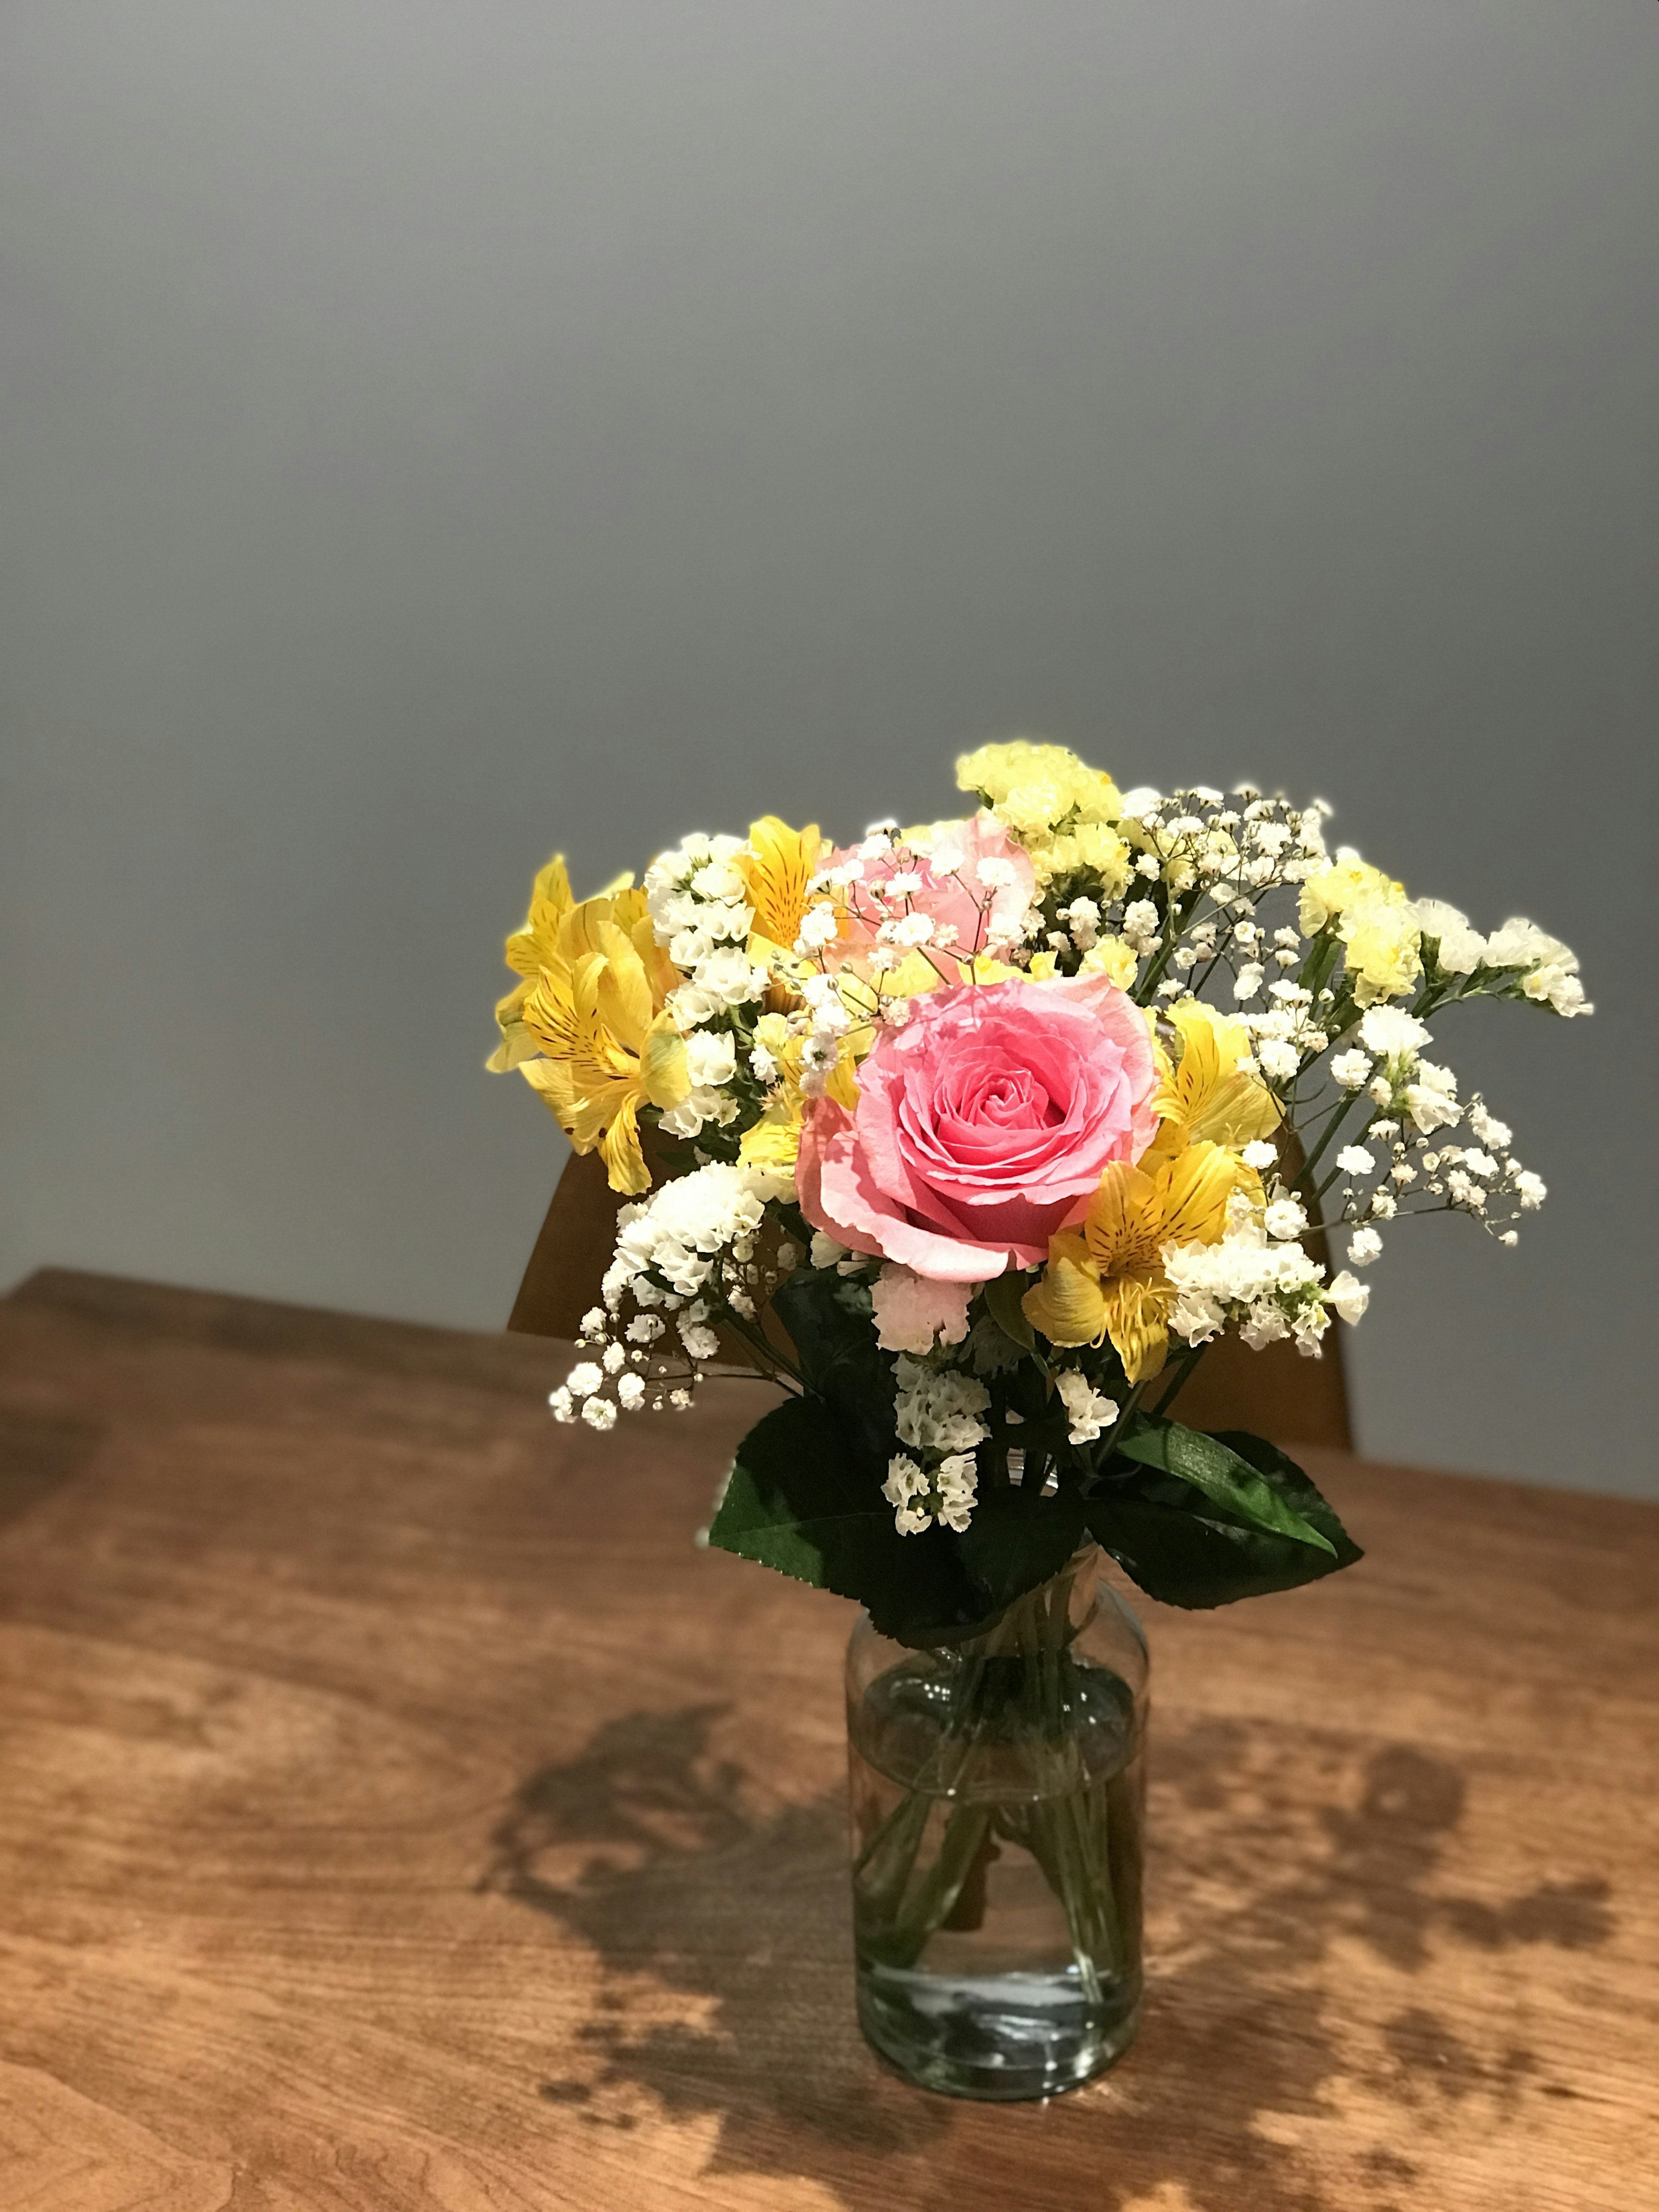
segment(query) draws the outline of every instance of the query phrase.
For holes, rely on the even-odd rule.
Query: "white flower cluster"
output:
[[[1074,1444],[1093,1443],[1116,1422],[1120,1409],[1116,1401],[1097,1392],[1079,1369],[1064,1369],[1054,1376],[1055,1386],[1069,1415],[1068,1440]]]
[[[737,1072],[738,1041],[731,1027],[740,1009],[752,1012],[767,988],[767,971],[750,957],[747,946],[755,916],[735,858],[747,848],[741,838],[694,835],[653,862],[643,880],[653,933],[674,965],[689,979],[669,994],[668,1006],[684,1039],[691,1091],[679,1105],[661,1113],[661,1126],[672,1135],[693,1140],[708,1123],[725,1127],[738,1117],[740,1104],[729,1088]]]
[[[1162,1255],[1165,1273],[1177,1296],[1169,1320],[1171,1332],[1190,1345],[1206,1343],[1231,1324],[1251,1349],[1293,1337],[1299,1352],[1318,1358],[1332,1313],[1350,1324],[1358,1322],[1368,1304],[1369,1288],[1346,1270],[1327,1285],[1324,1270],[1294,1238],[1306,1223],[1299,1206],[1291,1201],[1277,1224],[1291,1233],[1281,1237],[1273,1234],[1275,1206],[1287,1204],[1281,1197],[1269,1204],[1265,1216],[1242,1194],[1230,1201],[1228,1230],[1218,1243],[1168,1245]]]
[[[1437,967],[1444,975],[1472,977],[1482,969],[1517,980],[1520,994],[1566,1018],[1594,1012],[1585,999],[1577,957],[1565,945],[1522,917],[1511,918],[1503,927],[1483,939],[1460,911],[1442,902],[1425,898],[1413,902],[1412,911],[1425,945],[1433,946]]]
[[[1318,1021],[1314,993],[1288,975],[1303,963],[1302,936],[1296,928],[1261,916],[1273,896],[1328,865],[1322,822],[1328,809],[1322,800],[1304,808],[1242,786],[1229,805],[1214,788],[1199,786],[1166,796],[1143,790],[1127,794],[1118,829],[1139,854],[1134,870],[1136,891],[1117,919],[1118,942],[1133,958],[1134,972],[1118,975],[1126,988],[1133,988],[1140,964],[1150,961],[1138,994],[1169,1000],[1200,994],[1217,978],[1251,1030],[1257,1068],[1266,1080],[1283,1089],[1330,1040]],[[1164,911],[1146,892],[1156,884],[1164,890]],[[1097,936],[1106,916],[1091,917]]]
[[[896,1362],[896,1411],[898,1437],[912,1449],[891,1457],[883,1493],[896,1510],[896,1525],[900,1534],[920,1534],[936,1520],[959,1532],[968,1528],[976,1498],[975,1447],[990,1435],[982,1417],[992,1401],[983,1382],[959,1370],[901,1353]]]
[[[1363,1091],[1374,1109],[1358,1140],[1336,1152],[1334,1168],[1346,1179],[1340,1194],[1342,1218],[1357,1226],[1348,1253],[1354,1264],[1366,1264],[1380,1255],[1383,1244],[1376,1225],[1407,1212],[1461,1211],[1480,1220],[1508,1245],[1518,1241],[1511,1222],[1542,1204],[1547,1187],[1509,1151],[1512,1133],[1476,1094],[1465,1107],[1451,1070],[1421,1059],[1421,1048],[1432,1041],[1425,1025],[1400,1009],[1378,1006],[1367,1011],[1358,1027],[1358,1043],[1332,1063],[1332,1072],[1350,1091]],[[1466,1116],[1474,1145],[1430,1143],[1438,1131],[1455,1127]]]
[[[613,1426],[618,1411],[689,1407],[699,1370],[719,1353],[719,1338],[711,1322],[721,1312],[752,1318],[757,1310],[756,1248],[768,1200],[787,1194],[790,1178],[714,1163],[666,1183],[647,1201],[621,1209],[615,1255],[603,1283],[604,1304],[585,1316],[579,1348],[599,1355],[580,1361],[549,1400],[557,1420],[581,1419],[598,1429]],[[623,1326],[625,1305],[636,1310]]]

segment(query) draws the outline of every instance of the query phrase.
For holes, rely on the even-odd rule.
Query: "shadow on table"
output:
[[[850,2208],[881,2200],[928,2212],[995,2204],[1069,2204],[1062,2176],[1105,2209],[1167,2191],[1173,2203],[1273,2205],[1275,2212],[1318,2212],[1328,2201],[1304,2154],[1257,2130],[1261,2117],[1329,2118],[1321,2092],[1339,2071],[1421,2108],[1428,2130],[1474,2097],[1505,2108],[1538,2065],[1524,2046],[1473,2051],[1425,2004],[1401,2008],[1367,2037],[1321,1975],[1335,1938],[1357,1938],[1391,1969],[1417,1975],[1435,1939],[1492,1951],[1535,1942],[1578,1949],[1603,1942],[1611,1927],[1603,1884],[1550,1885],[1500,1905],[1431,1887],[1464,1808],[1463,1777],[1414,1749],[1284,1735],[1255,1724],[1211,1721],[1160,1734],[1155,1746],[1153,1887],[1158,1922],[1177,1932],[1161,1972],[1156,1941],[1148,2020],[1141,2043],[1109,2083],[1042,2108],[975,2109],[911,2089],[872,2057],[854,2022],[842,1799],[755,1810],[743,1770],[710,1750],[720,1708],[696,1707],[613,1721],[575,1758],[532,1775],[499,1826],[483,1885],[556,1918],[593,1948],[606,1974],[583,2077],[545,2082],[541,2092],[599,2128],[635,2125],[641,2090],[670,2114],[720,2115],[721,2134],[709,2171],[809,2177]],[[1381,2142],[1353,2152],[1341,2202],[1392,2208],[1419,2177],[1413,2160]]]

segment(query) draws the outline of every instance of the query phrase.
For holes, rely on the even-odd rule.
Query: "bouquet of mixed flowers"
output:
[[[623,1197],[613,1254],[553,1413],[604,1431],[630,1409],[686,1407],[709,1366],[744,1362],[787,1394],[742,1439],[708,1540],[863,1603],[869,1622],[849,1661],[860,2016],[872,2039],[921,2081],[975,2095],[1045,2094],[1108,2063],[1132,2035],[1139,1996],[1139,1761],[1145,1650],[1082,1586],[1096,1545],[1158,1600],[1202,1607],[1313,1581],[1360,1556],[1314,1482],[1270,1440],[1183,1426],[1173,1411],[1193,1368],[1223,1335],[1318,1357],[1333,1318],[1358,1323],[1388,1225],[1409,1212],[1462,1211],[1508,1244],[1545,1188],[1512,1154],[1510,1130],[1430,1052],[1432,1024],[1455,1002],[1485,995],[1587,1013],[1573,955],[1525,920],[1487,935],[1323,838],[1325,809],[1244,790],[1129,791],[1054,745],[989,744],[957,763],[973,813],[908,830],[881,823],[846,848],[769,816],[739,836],[694,835],[631,879],[577,903],[561,860],[545,868],[507,958],[522,980],[499,1007],[498,1069],[517,1067]]]
[[[847,848],[768,817],[743,837],[692,836],[631,881],[577,903],[560,859],[538,877],[529,917],[506,950],[521,982],[500,1006],[497,1069],[518,1067],[582,1152],[598,1148],[623,1206],[614,1255],[554,1414],[609,1429],[622,1410],[690,1405],[700,1373],[735,1340],[791,1394],[741,1444],[709,1540],[865,1602],[883,1630],[911,1643],[962,1634],[1053,1573],[1088,1534],[1158,1599],[1199,1607],[1311,1580],[1358,1556],[1311,1482],[1267,1442],[1185,1431],[1170,1409],[1194,1364],[1224,1332],[1317,1356],[1332,1317],[1358,1322],[1386,1226],[1408,1212],[1462,1211],[1507,1243],[1545,1189],[1510,1151],[1510,1130],[1429,1053],[1431,1022],[1453,1003],[1480,995],[1528,1001],[1569,1018],[1588,1011],[1572,953],[1525,920],[1483,937],[1451,906],[1416,899],[1348,848],[1327,851],[1322,802],[1304,808],[1249,790],[1127,791],[1060,747],[1020,742],[985,746],[957,763],[974,814],[904,830],[882,823]]]

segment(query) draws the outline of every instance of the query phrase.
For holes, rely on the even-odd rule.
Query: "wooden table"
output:
[[[690,1541],[759,1388],[720,1385],[699,1410],[602,1437],[553,1427],[541,1399],[565,1362],[548,1342],[463,1336],[53,1272],[0,1305],[0,2205],[37,2212],[329,2212],[352,2207],[745,2212],[1527,2212],[1658,2207],[1659,1916],[1656,1912],[1659,1514],[1638,1505],[1319,1459],[1318,1468],[1370,1558],[1314,1589],[1190,1618],[1146,1607],[1156,1662],[1149,2014],[1139,2045],[1109,2077],[1048,2107],[972,2108],[914,2091],[880,2069],[854,2028],[843,1855],[838,1668],[847,1607]]]

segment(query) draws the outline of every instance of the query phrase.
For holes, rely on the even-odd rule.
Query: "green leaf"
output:
[[[855,1449],[841,1419],[829,1404],[809,1396],[790,1399],[765,1415],[740,1443],[727,1486],[708,1533],[711,1544],[866,1605],[880,1632],[912,1645],[945,1640],[981,1619],[988,1607],[963,1569],[951,1533],[936,1526],[919,1535],[900,1536],[880,1485],[885,1472]]]
[[[1256,1464],[1219,1437],[1212,1437],[1172,1422],[1154,1421],[1143,1427],[1117,1447],[1121,1455],[1178,1478],[1200,1491],[1224,1514],[1334,1555],[1334,1547],[1328,1536],[1297,1510],[1282,1486],[1276,1486]]]
[[[894,1411],[895,1385],[893,1357],[880,1350],[868,1313],[852,1310],[842,1295],[847,1285],[834,1273],[799,1268],[774,1291],[771,1305],[796,1346],[800,1371],[807,1389],[831,1407],[846,1430],[848,1448],[874,1470],[877,1486],[885,1476],[887,1460],[897,1448]]]
[[[1124,1474],[1089,1501],[1088,1522],[1091,1533],[1145,1591],[1161,1601],[1188,1608],[1207,1607],[1301,1586],[1352,1564],[1364,1555],[1306,1474],[1269,1443],[1241,1432],[1226,1431],[1218,1438],[1249,1463],[1304,1521],[1325,1536],[1328,1551],[1264,1528],[1198,1498],[1191,1484],[1147,1468]]]
[[[1085,1530],[1085,1498],[1074,1483],[1041,1500],[1025,1498],[1018,1491],[996,1490],[981,1495],[968,1529],[957,1539],[960,1557],[992,1611],[999,1611],[1061,1571],[1082,1542]]]
[[[1009,1273],[986,1284],[981,1296],[984,1306],[1005,1336],[1024,1351],[1033,1351],[1036,1345],[1035,1331],[1024,1312],[1021,1302],[1027,1286],[1024,1274]]]
[[[963,1346],[975,1374],[982,1381],[1017,1367],[1025,1356],[1022,1348],[1007,1336],[990,1315],[982,1312],[975,1319]]]

